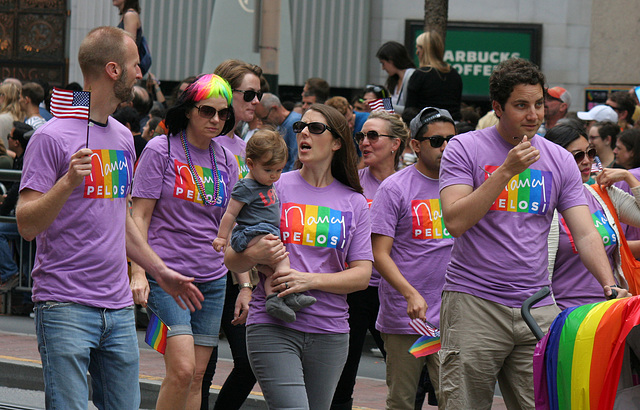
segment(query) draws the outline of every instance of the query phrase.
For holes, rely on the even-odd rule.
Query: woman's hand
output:
[[[608,187],[619,181],[625,181],[631,187],[639,186],[640,182],[626,169],[610,168],[605,168],[596,176],[596,181],[599,185],[604,187]]]
[[[274,291],[279,292],[279,296],[282,297],[292,293],[299,293],[316,288],[314,280],[317,274],[309,273],[304,273],[291,268],[289,271],[281,271],[272,275],[272,284]]]
[[[234,319],[231,321],[232,325],[237,325],[245,323],[248,315],[249,305],[250,299],[251,301],[252,292],[250,288],[242,288],[239,293],[236,299],[235,307],[234,312]]]

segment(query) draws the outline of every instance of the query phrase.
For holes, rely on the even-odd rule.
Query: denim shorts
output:
[[[201,309],[191,312],[187,309],[182,309],[169,294],[164,291],[153,278],[147,275],[150,288],[148,303],[151,309],[170,329],[167,333],[168,337],[179,335],[193,335],[195,345],[214,347],[218,345],[220,326],[226,290],[226,276],[216,280],[198,283],[194,282],[204,297]]]
[[[243,252],[247,247],[249,242],[255,237],[261,235],[272,234],[279,237],[280,236],[280,232],[279,228],[269,223],[262,222],[255,225],[236,225],[232,232],[230,244],[233,250],[238,253]]]

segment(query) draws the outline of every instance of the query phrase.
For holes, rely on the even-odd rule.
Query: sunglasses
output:
[[[220,110],[216,110],[216,108],[206,105],[195,106],[198,110],[199,114],[202,118],[209,119],[213,118],[217,114],[220,121],[225,121],[229,118],[230,114],[229,108],[225,108]]]
[[[246,90],[233,89],[234,92],[238,92],[243,93],[243,100],[246,102],[251,102],[257,96],[258,101],[262,100],[263,93],[262,91]]]
[[[573,156],[576,162],[577,163],[581,162],[585,159],[585,155],[591,161],[592,161],[596,158],[597,153],[595,148],[590,148],[585,151],[581,151],[573,152]]]
[[[437,148],[441,147],[444,143],[446,140],[447,144],[454,136],[455,135],[450,135],[445,137],[438,135],[433,135],[435,136],[427,137],[419,137],[413,138],[421,142],[427,140],[429,140],[432,148]]]
[[[365,136],[371,143],[377,142],[376,141],[380,138],[378,137],[383,137],[396,138],[395,136],[380,134],[376,131],[372,130],[365,133],[363,132],[359,132],[355,133],[355,139],[358,144],[362,144],[364,141]]]
[[[329,126],[319,122],[315,122],[307,123],[300,121],[298,121],[293,124],[293,131],[296,133],[301,133],[304,129],[308,127],[309,132],[312,134],[321,134],[327,130],[334,132]]]

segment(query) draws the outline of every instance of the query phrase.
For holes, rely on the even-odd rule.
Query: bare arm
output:
[[[234,317],[231,322],[233,325],[244,324],[247,318],[249,307],[249,303],[251,299],[252,292],[251,288],[243,288],[239,290],[234,309]],[[246,283],[250,283],[251,281],[249,272],[236,273],[232,273],[236,278],[236,279],[239,284]]]
[[[624,181],[632,188],[640,186],[640,181],[627,170],[625,169],[609,168],[605,168],[597,175],[596,180],[597,183],[605,187],[608,187],[619,181]]]
[[[144,241],[147,242],[148,238],[148,230],[152,213],[156,203],[156,199],[138,198],[133,199],[132,214],[133,220],[140,232]],[[131,274],[130,287],[133,294],[134,302],[146,307],[148,297],[150,290],[148,282],[145,274],[145,270],[139,265],[132,261],[131,264]]]
[[[412,319],[418,318],[426,320],[426,313],[428,306],[421,294],[410,284],[402,274],[393,260],[390,255],[394,238],[378,234],[372,234],[372,245],[374,257],[374,265],[383,278],[407,300],[407,314]]]
[[[607,258],[602,240],[593,223],[588,207],[584,205],[571,207],[562,212],[564,218],[574,239],[575,245],[579,253],[581,260],[585,266],[599,282],[603,288],[604,296],[610,297],[611,293],[610,285],[616,284]],[[618,298],[629,296],[629,292],[623,289],[616,289],[618,292]]]
[[[135,40],[136,38],[137,30],[140,26],[140,21],[139,14],[134,11],[126,11],[123,17],[124,25],[124,30],[131,34]]]
[[[254,266],[259,264],[264,265],[274,266],[289,255],[279,237],[269,234],[263,237],[250,247],[240,253],[236,253],[230,246],[225,248],[225,256],[224,261],[228,269],[234,272],[244,272],[249,270]]]
[[[272,277],[272,285],[275,291],[279,292],[279,296],[285,296],[292,293],[301,292],[313,289],[336,294],[346,294],[365,289],[367,288],[371,276],[372,268],[372,262],[365,260],[349,261],[349,268],[340,272],[330,273],[316,273],[302,272],[292,269],[287,272],[281,272],[275,273]],[[287,289],[284,284],[286,281],[289,286]]]
[[[486,180],[476,189],[468,185],[452,185],[445,188],[440,192],[444,221],[449,232],[455,237],[459,237],[483,218],[512,177],[522,172],[539,159],[540,155],[538,150],[530,144],[525,136],[520,143],[510,150],[503,164]]]
[[[22,190],[16,209],[16,215],[19,232],[26,240],[31,241],[40,233],[47,229],[53,222],[73,191],[91,171],[91,150],[86,148],[78,151],[71,156],[68,172],[58,180],[48,192],[44,193],[27,189]]]
[[[213,246],[218,253],[225,247],[229,239],[233,227],[237,218],[239,212],[244,207],[245,203],[232,198],[230,198],[227,208],[221,220],[217,237],[213,242]]]

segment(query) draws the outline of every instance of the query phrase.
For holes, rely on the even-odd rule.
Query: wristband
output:
[[[249,288],[249,289],[253,290],[253,287],[254,288],[252,284],[248,282],[243,283],[239,284],[238,285],[239,291],[245,288]]]

